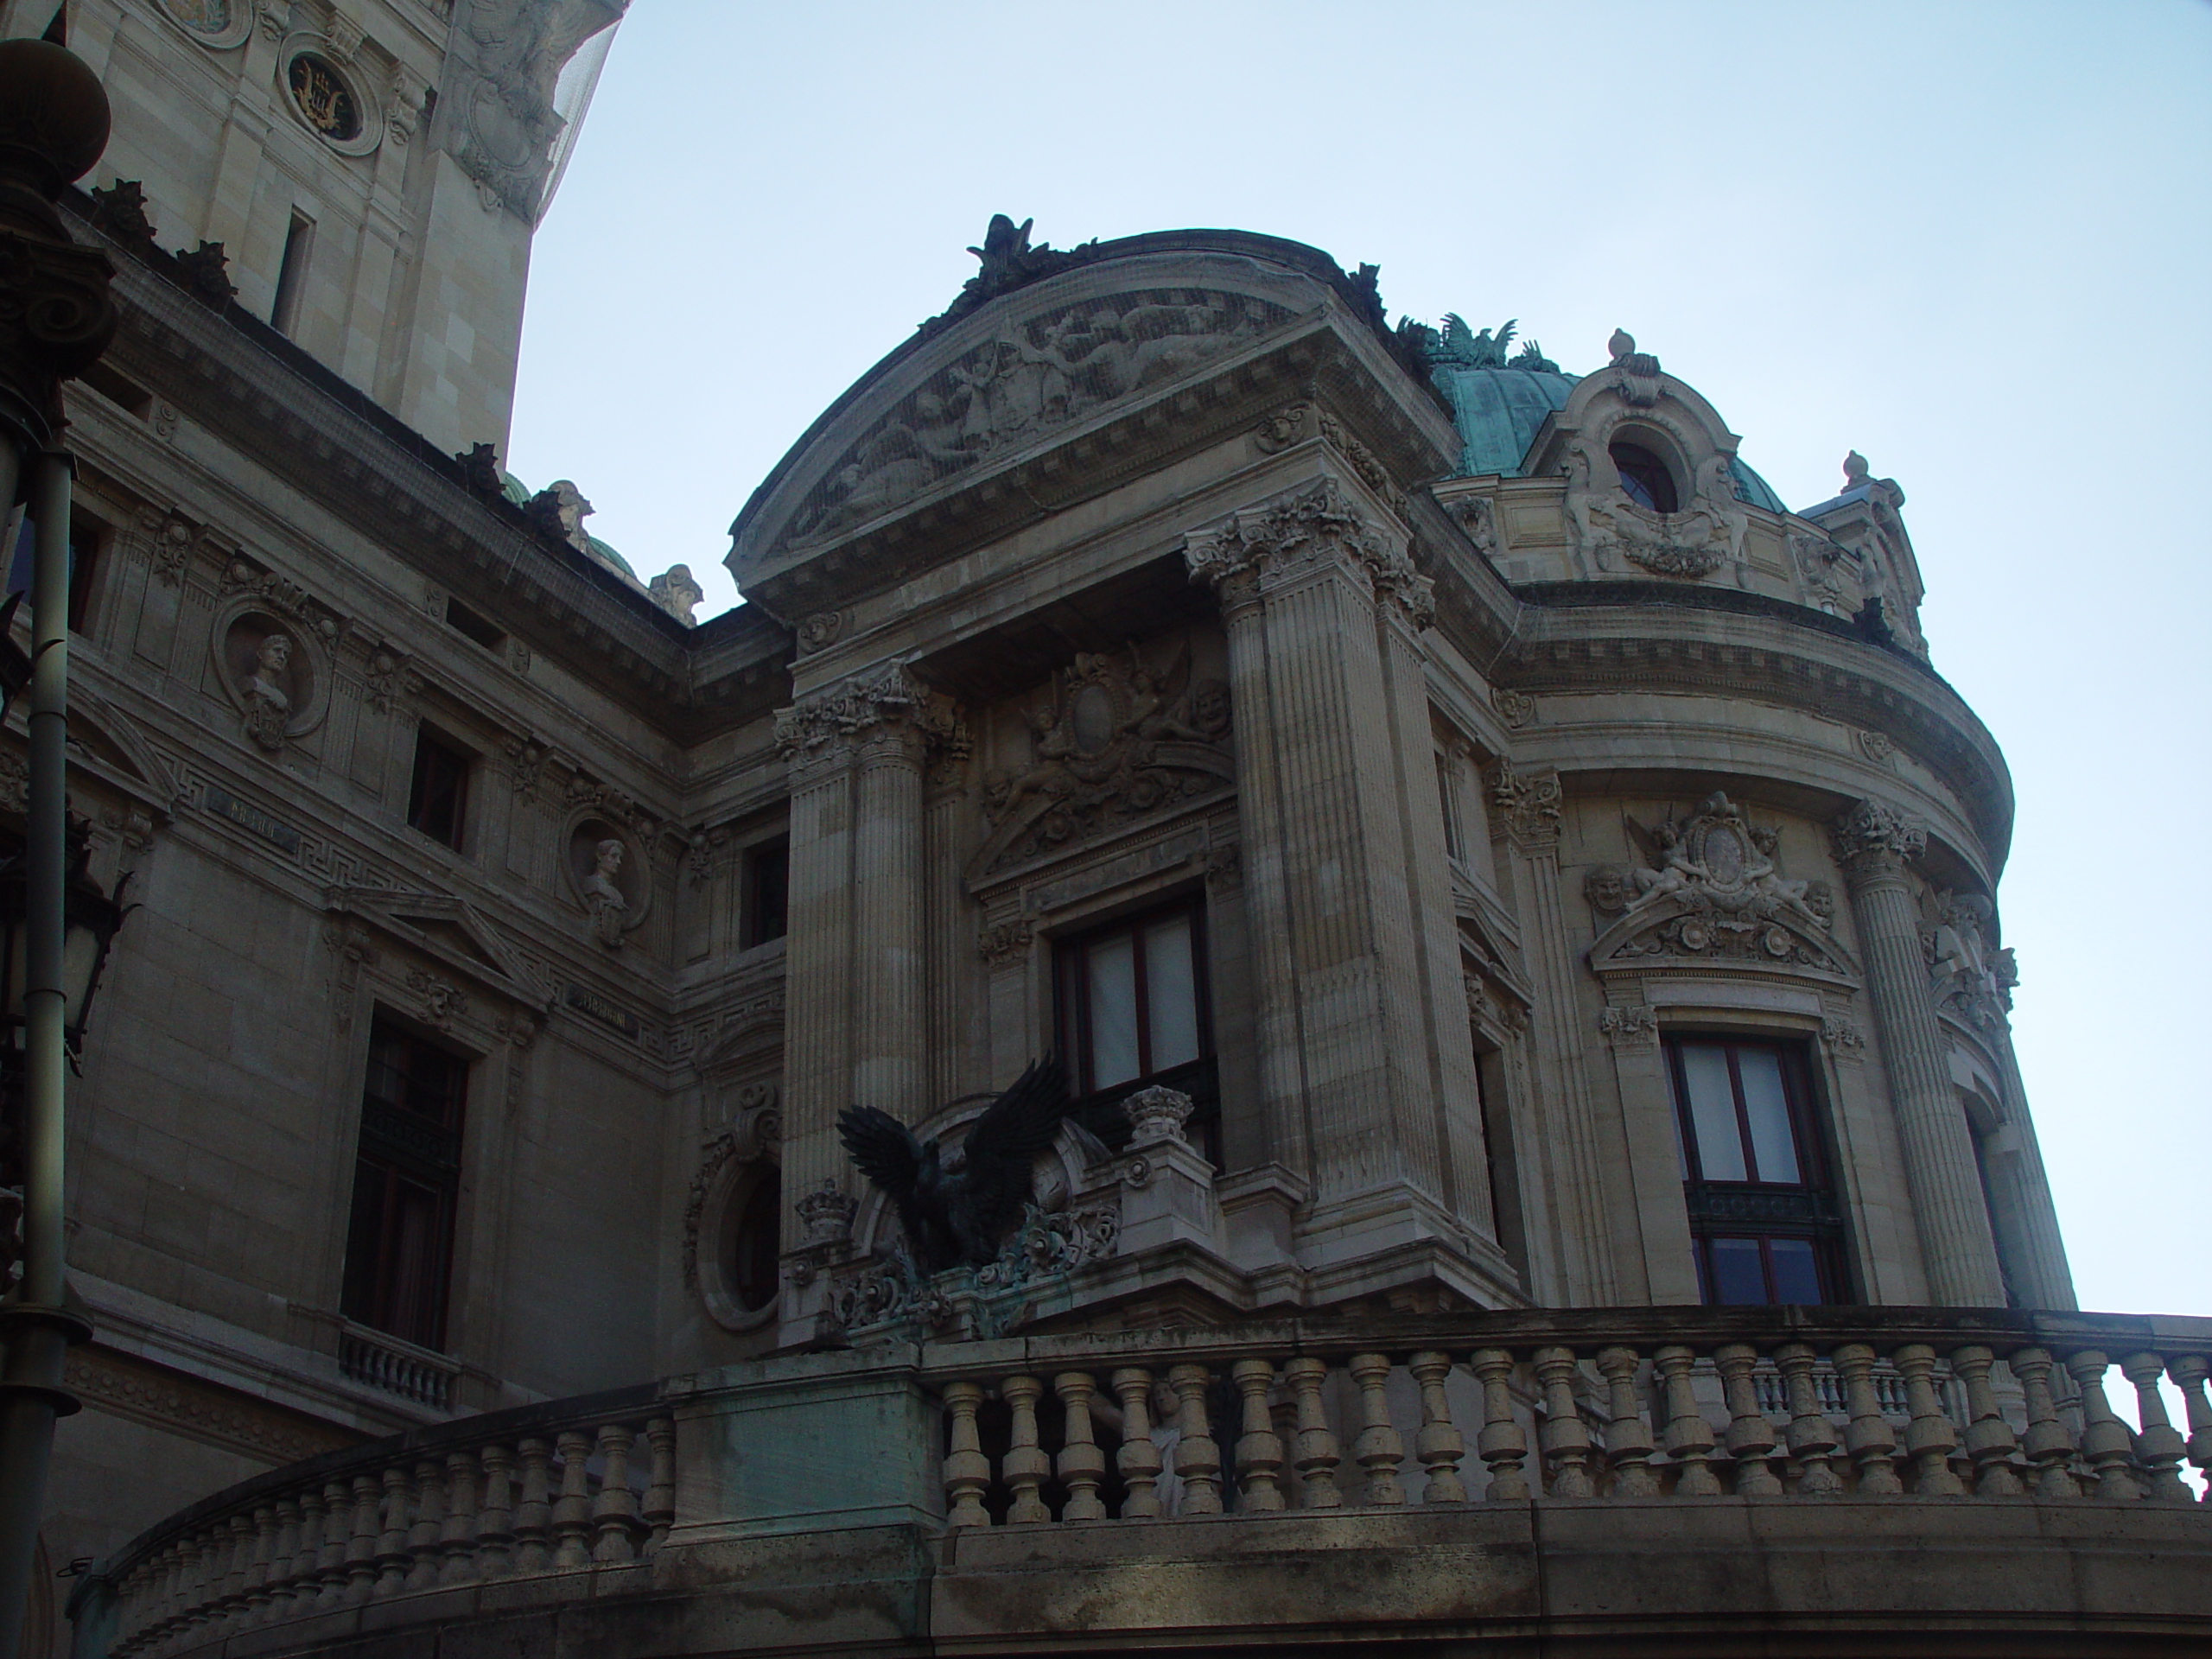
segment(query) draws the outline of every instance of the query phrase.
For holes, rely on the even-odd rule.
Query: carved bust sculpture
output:
[[[619,947],[623,942],[628,904],[614,879],[620,871],[627,850],[620,839],[608,836],[596,843],[594,868],[582,884],[594,936],[606,946]]]
[[[272,751],[281,747],[292,710],[291,639],[281,632],[264,636],[256,650],[254,668],[241,682],[246,734],[259,745]]]

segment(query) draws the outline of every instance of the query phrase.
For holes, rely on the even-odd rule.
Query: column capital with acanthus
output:
[[[1414,626],[1427,627],[1433,618],[1433,581],[1421,573],[1398,542],[1358,510],[1337,480],[1325,477],[1289,493],[1243,510],[1185,536],[1182,550],[1192,578],[1215,588],[1225,609],[1232,612],[1257,602],[1264,586],[1333,559],[1357,574],[1377,599],[1394,604]]]
[[[849,743],[862,741],[887,728],[894,728],[894,735],[910,735],[918,745],[927,730],[931,694],[912,677],[903,663],[879,665],[807,695],[776,715],[774,739],[779,757],[795,765]]]
[[[1919,857],[1926,849],[1928,830],[1924,821],[1897,806],[1871,798],[1853,803],[1834,822],[1830,830],[1835,854],[1847,877],[1857,883],[1901,873],[1906,861]]]

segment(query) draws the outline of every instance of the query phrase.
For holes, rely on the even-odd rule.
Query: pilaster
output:
[[[1427,852],[1408,817],[1408,776],[1431,779],[1416,626],[1427,617],[1427,583],[1383,529],[1357,510],[1342,486],[1328,477],[1192,534],[1184,550],[1190,569],[1221,596],[1236,699],[1243,878],[1249,894],[1266,1156],[1311,1183],[1314,1206],[1302,1233],[1305,1255],[1324,1258],[1433,1232],[1452,1199],[1443,1128],[1452,1109],[1439,1090],[1439,1001],[1408,862]],[[1461,1020],[1451,1026],[1460,1050],[1461,1116],[1474,1116],[1471,1050]],[[1408,1190],[1427,1202],[1377,1211],[1373,1199],[1386,1189]],[[1421,753],[1418,775],[1400,752],[1416,719]],[[1441,842],[1433,849],[1434,880],[1443,881]]]
[[[1968,1125],[1955,1097],[1920,943],[1918,918],[1904,867],[1926,849],[1926,826],[1887,804],[1863,799],[1844,812],[1833,829],[1835,850],[1849,886],[1872,1003],[1891,1085],[1902,1154],[1926,1262],[1929,1300],[1940,1305],[2002,1306],[2005,1298]]]

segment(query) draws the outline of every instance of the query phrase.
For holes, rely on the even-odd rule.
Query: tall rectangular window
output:
[[[781,838],[748,849],[745,855],[741,948],[749,949],[785,937],[787,930],[789,861],[789,838]]]
[[[463,1060],[380,1019],[372,1026],[348,1235],[340,1312],[352,1320],[425,1348],[440,1349],[444,1342],[467,1069]]]
[[[314,243],[315,220],[295,209],[291,218],[282,256],[270,321],[273,327],[288,336],[296,334]]]
[[[95,572],[103,537],[101,526],[79,510],[72,510],[68,538],[69,570],[68,626],[72,632],[82,632],[87,619]],[[16,539],[8,561],[6,593],[24,594],[23,612],[29,614],[35,563],[36,523],[27,512],[17,522]]]
[[[408,824],[429,837],[457,850],[463,845],[472,758],[423,726],[418,731],[408,814]]]
[[[1448,856],[1465,861],[1465,850],[1457,797],[1454,762],[1450,755],[1440,751],[1434,755],[1446,846]]]
[[[1057,951],[1061,1051],[1078,1104],[1074,1115],[1113,1145],[1128,1133],[1116,1103],[1136,1089],[1156,1082],[1191,1095],[1196,1105],[1191,1129],[1217,1164],[1217,1102],[1205,974],[1203,913],[1197,905],[1186,903],[1151,912],[1061,942]]]
[[[1812,1114],[1809,1077],[1802,1048],[1794,1045],[1670,1037],[1667,1045],[1678,1119],[1686,1195],[1704,1300],[1709,1304],[1825,1304],[1843,1300],[1840,1255],[1840,1227]]]

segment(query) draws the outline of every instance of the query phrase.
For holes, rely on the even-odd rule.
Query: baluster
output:
[[[650,1479],[640,1517],[650,1529],[645,1549],[648,1555],[657,1551],[672,1527],[675,1510],[676,1453],[676,1427],[671,1417],[652,1419],[645,1428],[650,1449]]]
[[[447,1510],[442,1464],[426,1457],[416,1465],[413,1520],[409,1536],[411,1561],[406,1581],[408,1590],[418,1590],[434,1586],[438,1580],[441,1564],[440,1541]]]
[[[1823,1408],[1815,1375],[1817,1352],[1808,1344],[1793,1343],[1777,1347],[1774,1357],[1783,1379],[1785,1404],[1791,1416],[1785,1438],[1789,1452],[1799,1468],[1794,1490],[1800,1496],[1822,1497],[1840,1494],[1844,1484],[1833,1465],[1839,1444],[1834,1427]]]
[[[1090,1407],[1097,1389],[1093,1377],[1083,1372],[1063,1372],[1054,1377],[1054,1391],[1063,1405],[1065,1427],[1062,1449],[1057,1458],[1057,1474],[1068,1492],[1060,1518],[1068,1522],[1103,1520],[1108,1514],[1097,1491],[1105,1467],[1103,1452],[1096,1441]]]
[[[345,1563],[347,1578],[344,1599],[352,1605],[367,1601],[374,1595],[378,1572],[379,1520],[381,1513],[381,1484],[377,1476],[361,1473],[352,1478],[352,1503]]]
[[[2122,1375],[2133,1384],[2137,1394],[2140,1429],[2134,1446],[2142,1469],[2146,1497],[2153,1503],[2193,1504],[2196,1499],[2177,1472],[2186,1447],[2182,1436],[2172,1425],[2158,1386],[2166,1363],[2159,1354],[2145,1352],[2131,1355],[2121,1362]]]
[[[574,1429],[556,1435],[556,1447],[561,1461],[561,1487],[552,1508],[552,1527],[556,1541],[552,1563],[555,1570],[583,1568],[591,1563],[588,1542],[591,1531],[591,1504],[587,1467],[592,1447],[591,1436]]]
[[[2208,1374],[2212,1369],[2203,1356],[2177,1357],[2170,1364],[2169,1373],[2182,1394],[2190,1429],[2186,1447],[2189,1460],[2207,1480],[2207,1496],[2203,1502],[2212,1504],[2212,1399],[2206,1393]]]
[[[1579,1498],[1594,1496],[1595,1488],[1589,1471],[1592,1442],[1580,1417],[1573,1387],[1577,1363],[1573,1350],[1553,1345],[1536,1350],[1532,1356],[1532,1367],[1543,1395],[1545,1415],[1539,1432],[1539,1444],[1545,1466],[1547,1495],[1556,1497]]]
[[[213,1625],[221,1630],[235,1630],[242,1623],[245,1607],[245,1586],[252,1567],[255,1537],[253,1522],[246,1514],[232,1515],[228,1521],[229,1541],[226,1569],[222,1586],[221,1599]]]
[[[603,1462],[600,1489],[591,1510],[595,1537],[591,1559],[600,1563],[616,1564],[635,1560],[637,1535],[644,1529],[639,1521],[637,1498],[629,1484],[628,1458],[635,1441],[635,1431],[625,1424],[601,1425],[598,1432],[598,1450]]]
[[[319,1535],[319,1554],[315,1562],[316,1581],[312,1603],[317,1611],[334,1610],[346,1600],[347,1547],[352,1533],[352,1492],[348,1481],[335,1478],[325,1483],[322,1489],[322,1522]]]
[[[513,1522],[512,1472],[513,1454],[503,1441],[486,1444],[479,1454],[482,1473],[482,1497],[476,1523],[476,1576],[486,1582],[505,1575],[512,1567]]]
[[[319,1508],[320,1494],[312,1487],[303,1493],[286,1493],[277,1498],[274,1505],[276,1529],[257,1617],[259,1622],[270,1622],[288,1617],[294,1593],[296,1565],[302,1551],[302,1498],[312,1498]],[[315,1551],[309,1545],[307,1554],[311,1568]]]
[[[1284,1368],[1284,1379],[1294,1394],[1296,1425],[1294,1465],[1300,1480],[1300,1508],[1313,1510],[1338,1508],[1344,1500],[1336,1478],[1342,1455],[1337,1438],[1329,1427],[1322,1392],[1329,1371],[1325,1362],[1317,1357],[1301,1357],[1290,1360]]]
[[[465,1450],[454,1450],[445,1456],[446,1510],[438,1541],[442,1558],[437,1581],[447,1586],[471,1582],[474,1578],[474,1556],[477,1521],[477,1453]]]
[[[404,1467],[394,1465],[382,1470],[384,1523],[376,1545],[376,1560],[378,1571],[372,1594],[380,1599],[404,1592],[412,1560],[410,1547],[408,1475]]]
[[[240,1580],[240,1596],[235,1612],[235,1624],[241,1629],[257,1624],[265,1614],[269,1602],[268,1584],[275,1561],[277,1523],[274,1503],[256,1506],[248,1522],[249,1538],[244,1554],[245,1569]]]
[[[2033,1486],[2037,1496],[2048,1498],[2079,1497],[2082,1489],[2069,1468],[2075,1452],[2073,1440],[2060,1416],[2050,1382],[2055,1362],[2046,1349],[2028,1346],[2012,1352],[2006,1362],[2022,1387],[2028,1425],[2021,1446],[2034,1471]]]
[[[1933,1348],[1922,1343],[1900,1345],[1892,1354],[1892,1361],[1904,1379],[1910,1420],[1906,1431],[1905,1452],[1913,1466],[1912,1491],[1919,1496],[1963,1494],[1963,1484],[1949,1468],[1949,1456],[1958,1445],[1957,1434],[1944,1411],[1931,1377],[1936,1359]]]
[[[1782,1482],[1767,1463],[1777,1444],[1773,1425],[1758,1402],[1753,1373],[1758,1356],[1756,1347],[1741,1343],[1719,1346],[1713,1356],[1731,1420],[1725,1436],[1731,1459],[1731,1489],[1738,1495],[1774,1496],[1783,1492]]]
[[[1389,1418],[1385,1388],[1391,1367],[1388,1357],[1372,1352],[1352,1355],[1346,1367],[1358,1390],[1362,1426],[1352,1444],[1352,1456],[1367,1475],[1361,1500],[1370,1506],[1402,1506],[1407,1499],[1398,1472],[1403,1459],[1403,1443]]]
[[[210,1557],[213,1544],[213,1532],[204,1531],[188,1535],[181,1544],[177,1601],[168,1624],[168,1634],[175,1635],[206,1623],[207,1588],[214,1564]]]
[[[1478,1452],[1489,1470],[1485,1501],[1502,1503],[1528,1501],[1531,1493],[1524,1473],[1528,1444],[1515,1414],[1510,1383],[1514,1361],[1509,1350],[1489,1348],[1476,1351],[1470,1357],[1470,1369],[1482,1384],[1484,1421],[1478,1437]]]
[[[1607,1387],[1609,1421],[1605,1433],[1605,1447],[1611,1497],[1650,1497],[1659,1492],[1658,1482],[1649,1465],[1656,1449],[1634,1386],[1640,1358],[1633,1348],[1614,1345],[1599,1351],[1594,1362]]]
[[[1110,1374],[1109,1385],[1122,1404],[1123,1440],[1116,1455],[1116,1466],[1126,1488],[1121,1518],[1152,1518],[1161,1513],[1156,1486],[1163,1459],[1152,1435],[1149,1410],[1152,1380],[1148,1371],[1141,1368],[1120,1368]]]
[[[1179,1437],[1174,1450],[1174,1471],[1183,1485],[1179,1512],[1187,1515],[1222,1513],[1219,1451],[1208,1421],[1205,1395],[1210,1378],[1205,1366],[1185,1363],[1171,1368],[1167,1380],[1178,1400],[1177,1425]]]
[[[1846,1433],[1846,1446],[1858,1473],[1857,1491],[1863,1495],[1895,1495],[1904,1490],[1895,1468],[1896,1436],[1885,1418],[1872,1375],[1876,1351],[1866,1344],[1845,1344],[1835,1348],[1834,1358],[1843,1384],[1849,1416]]]
[[[984,1395],[980,1384],[962,1380],[946,1385],[942,1395],[949,1414],[948,1452],[942,1463],[942,1475],[948,1506],[949,1526],[989,1526],[989,1517],[981,1498],[990,1482],[989,1461],[981,1450],[976,1416]]]
[[[1241,1395],[1241,1432],[1234,1447],[1240,1510],[1255,1512],[1276,1512],[1287,1508],[1280,1478],[1286,1455],[1284,1446],[1274,1429],[1268,1398],[1274,1371],[1269,1362],[1260,1358],[1244,1358],[1232,1363],[1231,1377]]]
[[[1003,1378],[999,1389],[1011,1413],[1010,1447],[1001,1461],[1001,1475],[1013,1493],[1007,1516],[1009,1524],[1047,1522],[1053,1517],[1040,1495],[1041,1484],[1051,1473],[1051,1461],[1039,1446],[1035,1407],[1043,1392],[1042,1382],[1033,1376],[1018,1375]]]
[[[1717,1444],[1697,1400],[1691,1375],[1695,1360],[1694,1351],[1687,1346],[1669,1345],[1656,1350],[1653,1362],[1661,1379],[1668,1418],[1662,1440],[1669,1457],[1679,1470],[1673,1490],[1675,1497],[1716,1496],[1722,1491],[1719,1480],[1709,1465]]]
[[[1950,1356],[1952,1370],[1962,1384],[1966,1394],[1967,1424],[1963,1444],[1975,1470],[1974,1491],[1980,1497],[2023,1496],[2024,1489],[2011,1464],[2018,1444],[1996,1400],[1989,1378],[1995,1356],[1989,1347],[1968,1344],[1954,1350]]]
[[[551,1513],[550,1446],[544,1439],[524,1437],[517,1445],[521,1473],[520,1495],[513,1519],[516,1536],[515,1570],[524,1574],[548,1571],[551,1565],[550,1547]]]
[[[2109,1361],[2104,1353],[2085,1350],[2065,1357],[2064,1366],[2079,1385],[2081,1408],[2085,1420],[2080,1450],[2092,1468],[2096,1498],[2105,1501],[2126,1502],[2139,1500],[2144,1494],[2129,1466],[2133,1457],[2133,1438],[2124,1423],[2113,1412],[2103,1382]]]
[[[1448,1355],[1433,1350],[1414,1353],[1408,1367],[1419,1389],[1423,1419],[1415,1440],[1415,1455],[1425,1469],[1423,1501],[1427,1503],[1466,1502],[1467,1494],[1459,1470],[1465,1455],[1464,1438],[1452,1419],[1446,1386],[1452,1365]]]

